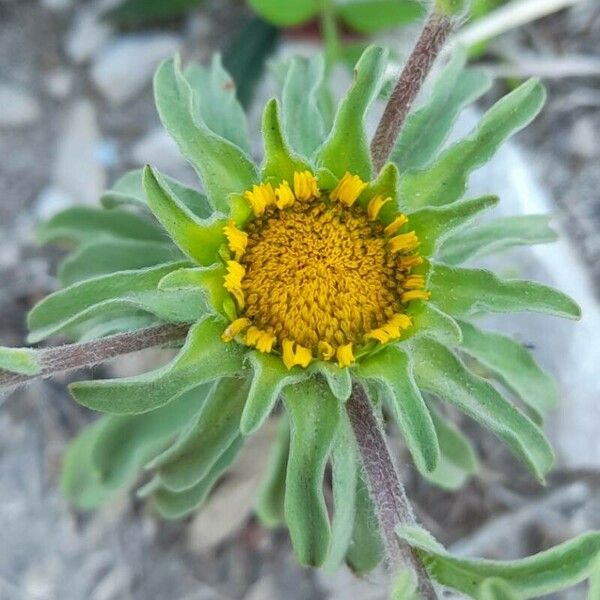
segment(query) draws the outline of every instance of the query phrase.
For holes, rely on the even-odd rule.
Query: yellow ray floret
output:
[[[402,284],[403,289],[407,290],[411,290],[422,289],[425,284],[425,278],[423,275],[413,274],[406,278],[406,280]]]
[[[349,344],[342,345],[337,348],[336,355],[338,362],[339,367],[343,368],[348,366],[352,364],[355,360],[353,352],[353,347],[352,343],[347,343]]]
[[[245,340],[246,344],[256,347],[261,353],[270,353],[276,340],[275,336],[271,333],[267,331],[261,330],[255,326],[251,326],[246,333]]]
[[[247,233],[238,229],[234,221],[230,220],[223,230],[228,241],[228,247],[234,254],[236,260],[239,261],[241,257],[244,253],[247,247],[248,237]]]
[[[417,248],[420,244],[419,240],[414,231],[406,233],[397,235],[390,240],[390,249],[392,253],[403,252],[408,252],[413,250]]]
[[[277,208],[281,210],[288,207],[292,205],[296,199],[288,181],[284,180],[275,190],[276,204]]]
[[[224,279],[224,286],[235,298],[240,309],[243,309],[245,305],[244,294],[242,288],[242,280],[245,274],[245,268],[238,262],[231,260],[227,262],[227,270],[228,272]]]
[[[335,354],[335,350],[328,342],[324,341],[319,341],[318,346],[319,352],[322,358],[327,361],[331,360]]]
[[[373,221],[377,218],[382,207],[393,199],[390,197],[385,197],[382,195],[377,195],[371,199],[368,205],[367,212],[369,220]]]
[[[339,182],[335,189],[331,192],[330,197],[333,201],[338,201],[348,207],[352,206],[366,187],[367,185],[358,175],[354,175],[347,172],[346,173]]]
[[[372,339],[384,344],[388,342],[399,338],[402,331],[408,329],[412,324],[412,320],[408,315],[402,314],[397,314],[392,317],[388,323],[381,327],[368,332],[365,336],[366,339]]]
[[[303,201],[307,201],[313,199],[318,198],[320,194],[315,176],[310,171],[306,170],[306,171],[294,173],[294,192],[297,199]]]
[[[290,340],[284,340],[282,344],[282,358],[284,363],[288,370],[292,368],[293,366],[298,365],[305,368],[309,365],[312,359],[312,355],[311,350]]]
[[[403,214],[400,214],[390,223],[385,227],[384,232],[385,236],[391,236],[395,234],[400,228],[408,222],[407,216]]]
[[[404,292],[401,296],[401,300],[404,304],[413,300],[429,300],[431,293],[427,291],[423,290],[411,290]]]
[[[254,185],[252,191],[247,191],[244,193],[244,197],[249,203],[256,217],[264,214],[266,208],[276,203],[275,191],[270,183],[262,183],[264,184]]]
[[[228,342],[232,340],[239,334],[249,327],[251,323],[250,319],[246,318],[239,318],[231,322],[222,335],[223,341]]]
[[[411,269],[420,265],[423,264],[424,260],[421,256],[417,255],[412,256],[403,256],[398,259],[398,265],[403,269]]]

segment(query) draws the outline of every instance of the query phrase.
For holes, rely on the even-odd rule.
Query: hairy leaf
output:
[[[115,414],[134,414],[147,412],[164,406],[187,391],[201,384],[223,377],[239,375],[242,371],[243,363],[243,352],[240,346],[233,344],[226,344],[221,341],[220,336],[224,328],[223,323],[211,317],[206,317],[191,327],[184,345],[175,359],[163,367],[139,376],[119,379],[80,382],[72,384],[69,389],[77,402],[92,409]]]
[[[472,596],[476,595],[478,586],[488,578],[498,578],[505,581],[516,596],[524,600],[550,594],[572,586],[588,577],[600,552],[600,532],[586,533],[550,549],[520,560],[498,561],[479,559],[468,559],[451,555],[424,530],[415,526],[399,528],[398,533],[401,538],[419,551],[433,577],[441,584]]]
[[[353,82],[345,97],[341,101],[338,107],[331,133],[316,153],[317,164],[328,169],[337,177],[341,177],[348,171],[359,176],[367,182],[372,177],[372,167],[370,151],[365,128],[365,116],[367,110],[379,92],[387,59],[387,51],[379,47],[370,46],[361,57],[355,68]]]
[[[41,368],[35,350],[26,348],[20,348],[4,347],[0,346],[0,370],[26,375],[34,375],[40,372]]]
[[[436,307],[433,303],[427,302],[423,302],[415,307],[410,306],[409,313],[413,320],[413,327],[407,333],[406,338],[423,335],[433,338],[446,345],[459,345],[462,339],[462,334],[457,321]]]
[[[561,292],[539,283],[521,280],[500,280],[492,272],[484,270],[457,268],[436,264],[433,268],[428,287],[432,294],[431,299],[440,309],[453,316],[465,317],[481,312],[514,312],[529,311],[576,319],[580,318],[580,309],[573,300]]]
[[[321,374],[327,382],[331,391],[335,397],[344,402],[348,399],[351,393],[352,385],[352,381],[349,369],[337,367],[338,365],[323,361],[317,361],[314,366],[314,370]]]
[[[430,205],[441,205],[450,203],[458,199],[464,194],[470,173],[487,162],[491,158],[506,139],[527,125],[540,111],[545,100],[545,90],[538,80],[533,79],[526,82],[496,103],[483,117],[479,125],[469,137],[456,143],[444,152],[428,167],[423,170],[414,170],[406,172],[402,177],[401,186],[402,197],[409,207],[414,209]]]
[[[556,241],[558,234],[548,225],[551,215],[519,215],[496,219],[473,226],[468,229],[457,233],[443,243],[439,256],[443,263],[453,265],[460,264],[471,259],[499,252],[514,246],[547,243]]]
[[[538,426],[509,402],[491,385],[483,379],[469,372],[455,355],[441,344],[426,338],[419,338],[412,341],[411,354],[411,362],[416,380],[420,388],[427,391],[452,404],[490,430],[507,444],[508,448],[525,464],[541,482],[555,459],[551,447]]]
[[[300,384],[286,388],[284,395],[284,402],[291,424],[290,450],[287,468],[285,500],[285,515],[295,553],[300,563],[309,566],[320,566],[325,561],[331,537],[329,520],[323,494],[323,479],[326,465],[340,421],[341,409],[339,402],[322,382],[313,378]]]
[[[508,584],[504,580],[497,578],[491,578],[483,581],[478,590],[477,595],[477,600],[519,600],[519,596],[516,596]]]

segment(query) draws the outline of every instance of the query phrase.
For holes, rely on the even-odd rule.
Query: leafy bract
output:
[[[290,450],[287,467],[285,499],[285,516],[296,555],[302,565],[321,566],[326,558],[331,536],[329,520],[323,494],[323,480],[325,468],[340,421],[341,413],[340,403],[331,393],[326,385],[314,377],[300,384],[286,388],[283,399],[291,424]]]
[[[185,69],[185,76],[194,92],[194,109],[196,113],[211,131],[236,145],[248,153],[250,149],[246,116],[244,111],[237,99],[235,82],[223,67],[220,55],[214,54],[209,68],[193,63]]]
[[[430,163],[439,151],[445,141],[462,109],[476,100],[490,88],[491,80],[487,75],[480,71],[469,69],[465,70],[466,52],[462,49],[457,49],[451,59],[434,84],[431,94],[423,107],[409,114],[399,136],[392,153],[392,159],[403,172],[412,169],[422,169]]]
[[[222,323],[210,317],[205,317],[190,328],[185,344],[175,359],[163,367],[136,377],[108,380],[87,381],[71,384],[70,391],[77,402],[90,408],[104,412],[119,414],[133,414],[151,411],[167,404],[185,392],[201,384],[223,377],[239,375],[242,371],[243,363],[243,351],[238,345],[226,344],[221,341],[220,336],[224,327]]]
[[[533,79],[526,82],[496,103],[483,117],[479,125],[469,137],[453,145],[441,154],[433,163],[423,170],[412,170],[403,174],[401,185],[402,199],[410,208],[414,209],[429,205],[441,205],[450,203],[461,197],[465,191],[468,178],[471,172],[486,163],[494,154],[506,139],[524,127],[538,114],[545,100],[545,90],[538,80]]]
[[[164,227],[178,247],[188,256],[201,265],[210,265],[215,262],[219,248],[225,241],[223,229],[226,224],[226,219],[218,219],[200,220],[178,199],[165,180],[149,166],[144,169],[144,186],[147,193],[149,206],[154,214]]]
[[[479,585],[488,578],[496,578],[504,580],[516,597],[525,600],[553,593],[574,585],[590,575],[595,561],[600,553],[600,532],[592,532],[584,534],[550,549],[520,560],[498,561],[479,559],[469,559],[451,555],[425,531],[419,527],[400,527],[397,532],[402,539],[418,550],[433,578],[443,585],[460,591],[476,598]]]
[[[469,372],[455,355],[443,345],[426,338],[416,338],[411,345],[412,366],[417,383],[420,388],[434,394],[444,401],[452,404],[487,428],[504,441],[512,452],[528,466],[532,473],[541,481],[552,465],[554,458],[551,447],[538,426],[509,402],[491,385],[483,379]]]
[[[558,403],[558,392],[556,384],[552,378],[538,366],[531,354],[522,345],[508,337],[495,333],[483,331],[468,322],[461,322],[460,325],[463,335],[462,349],[499,377],[501,381],[527,404],[537,412],[542,415]]]
[[[36,355],[36,351],[28,348],[18,348],[4,347],[0,346],[0,370],[4,370],[15,373],[26,375],[34,375],[41,371],[41,366]]]
[[[387,58],[387,51],[379,47],[371,46],[364,52],[356,66],[352,85],[338,107],[331,132],[321,147],[317,150],[316,157],[317,164],[328,169],[340,179],[347,171],[358,175],[367,182],[372,176],[372,162],[364,123],[366,111],[379,92]]]
[[[192,164],[199,174],[209,198],[215,208],[225,213],[228,209],[228,196],[232,193],[240,193],[252,187],[257,178],[256,170],[249,157],[234,144],[211,131],[198,114],[194,92],[182,73],[178,60],[167,60],[159,67],[154,79],[155,98],[160,117],[165,127],[177,143],[182,153]]]
[[[519,312],[526,311],[539,312],[567,318],[576,319],[580,317],[580,309],[573,300],[561,292],[540,283],[521,280],[501,280],[488,270],[458,268],[437,264],[433,267],[429,285],[433,302],[442,310],[453,316],[463,317],[482,312]]]
[[[468,229],[457,233],[445,242],[440,250],[439,257],[442,262],[452,265],[460,264],[468,260],[502,251],[514,246],[547,243],[556,241],[558,234],[548,225],[551,215],[519,215],[496,219],[473,226]]]
[[[151,313],[167,321],[191,321],[197,319],[203,313],[201,302],[191,296],[186,297],[156,290],[158,283],[166,274],[188,264],[184,262],[176,262],[145,269],[118,272],[100,276],[77,283],[51,294],[38,303],[28,314],[29,338],[30,342],[37,342],[99,315],[116,314],[138,309]]]
[[[377,381],[381,386],[390,409],[399,427],[406,444],[419,470],[426,473],[434,471],[439,461],[439,446],[434,426],[428,409],[415,382],[410,369],[408,356],[399,347],[389,346],[374,355],[366,358],[358,365],[357,372],[360,377]]]

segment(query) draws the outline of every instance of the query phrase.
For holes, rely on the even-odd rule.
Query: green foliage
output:
[[[115,25],[123,27],[138,27],[145,26],[180,16],[190,10],[202,4],[203,0],[170,0],[166,2],[163,0],[123,0],[117,6],[106,11],[103,15],[104,19]]]
[[[24,348],[12,348],[0,347],[0,369],[24,375],[35,375],[40,371],[41,367],[37,358],[35,350]]]
[[[417,550],[424,559],[427,567],[434,578],[443,585],[460,591],[474,598],[479,598],[480,585],[484,584],[483,589],[489,594],[484,600],[489,598],[490,588],[496,593],[503,592],[505,596],[490,596],[494,599],[510,600],[514,597],[525,600],[553,593],[572,586],[588,577],[600,552],[600,533],[596,532],[587,533],[540,553],[520,560],[502,561],[467,559],[451,555],[424,530],[417,527],[405,527],[398,530],[398,535]],[[485,582],[491,578],[503,580],[503,584]]]

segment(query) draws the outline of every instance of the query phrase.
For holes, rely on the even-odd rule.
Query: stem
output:
[[[379,172],[389,158],[401,129],[411,107],[443,46],[454,27],[455,21],[452,17],[440,14],[434,11],[429,16],[418,40],[401,73],[384,111],[371,144],[371,151],[375,172]]]
[[[386,552],[389,566],[393,573],[407,567],[412,570],[416,578],[419,593],[424,600],[438,600],[436,590],[423,564],[414,550],[400,540],[394,531],[400,525],[415,525],[416,521],[410,503],[400,480],[399,475],[391,456],[382,427],[363,388],[355,382],[352,393],[347,403],[347,410],[358,446],[370,494],[374,504]]]
[[[183,339],[186,335],[191,324],[166,324],[111,336],[88,342],[65,345],[36,351],[36,357],[41,367],[40,371],[34,375],[22,375],[0,369],[0,387],[12,387],[26,383],[41,377],[47,377],[57,373],[92,366],[121,355]]]

